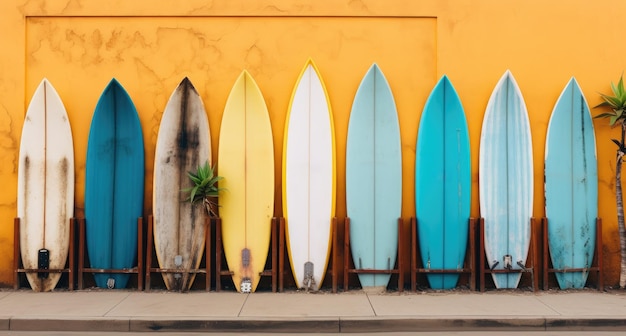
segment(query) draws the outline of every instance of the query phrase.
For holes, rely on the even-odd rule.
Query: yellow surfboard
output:
[[[224,177],[219,186],[226,189],[220,193],[219,202],[222,221],[222,236],[224,251],[234,284],[238,291],[246,293],[255,291],[266,262],[270,240],[271,222],[274,206],[274,155],[272,133],[269,115],[262,93],[250,74],[244,70],[235,82],[227,101],[221,124],[217,164],[218,174]]]

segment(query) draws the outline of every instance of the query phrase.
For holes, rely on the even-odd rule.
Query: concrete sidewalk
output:
[[[233,292],[201,292],[179,293],[160,291],[147,292],[94,290],[35,293],[28,290],[0,292],[0,330],[31,331],[104,331],[137,332],[147,331],[206,332],[306,332],[310,333],[369,332],[501,330],[530,331],[588,330],[607,331],[626,330],[626,291],[597,292],[592,290],[572,291],[552,291],[536,293],[520,291],[494,291],[483,293],[466,291],[371,294],[356,290],[337,294],[324,292],[312,293],[298,292],[241,294]]]

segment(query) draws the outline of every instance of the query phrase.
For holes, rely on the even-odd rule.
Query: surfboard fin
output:
[[[304,264],[304,280],[303,284],[307,291],[311,289],[315,288],[316,285],[314,277],[314,264],[309,261]]]
[[[247,278],[243,278],[241,284],[240,282],[240,287],[241,293],[250,293],[252,288],[252,283],[251,279],[246,277]]]
[[[525,267],[524,263],[520,260],[516,262],[518,263],[517,264],[522,270],[526,271],[529,270]]]
[[[504,255],[503,258],[504,268],[511,270],[512,268],[512,256],[510,255]]]
[[[244,269],[248,269],[250,266],[251,254],[249,248],[245,248],[241,250],[242,265]],[[240,284],[240,289],[241,293],[250,293],[252,289],[252,282],[250,278],[246,276],[242,278],[242,280]]]
[[[38,269],[42,270],[46,270],[49,269],[49,250],[48,250],[44,248],[38,251]],[[44,279],[48,278],[49,273],[42,272],[38,273],[38,279]]]
[[[174,257],[174,263],[177,269],[182,267],[182,256],[180,255],[178,255]],[[179,283],[182,277],[182,274],[180,273],[175,273],[174,275],[174,279],[175,279],[177,283],[176,287],[178,288],[179,287],[183,285]]]

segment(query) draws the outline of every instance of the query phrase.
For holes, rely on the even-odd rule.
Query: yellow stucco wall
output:
[[[30,98],[42,78],[47,76],[62,98],[69,114],[75,145],[76,173],[76,215],[83,215],[86,146],[91,118],[99,95],[113,76],[125,87],[139,110],[146,146],[146,213],[150,213],[153,158],[159,122],[168,97],[183,77],[188,76],[201,94],[209,116],[213,150],[216,154],[221,117],[229,91],[243,68],[253,74],[265,97],[271,117],[275,145],[276,181],[280,183],[283,131],[288,101],[298,75],[309,56],[317,63],[328,90],[335,118],[337,146],[337,216],[345,216],[345,148],[347,127],[352,100],[361,79],[373,61],[380,65],[395,95],[401,126],[403,153],[403,217],[414,216],[414,160],[418,123],[426,98],[440,76],[447,73],[461,97],[470,127],[473,175],[472,216],[478,216],[478,147],[483,114],[493,87],[507,68],[513,72],[527,104],[532,128],[535,169],[534,216],[543,217],[543,161],[545,137],[550,114],[558,96],[571,76],[576,76],[591,106],[599,103],[597,92],[609,92],[609,81],[615,81],[626,67],[626,46],[622,41],[622,15],[626,10],[626,3],[618,0],[533,1],[349,0],[195,0],[181,1],[9,0],[0,2],[0,206],[0,283],[7,285],[12,281],[13,218],[16,214],[17,159],[22,122]],[[616,284],[619,261],[614,196],[614,145],[608,140],[617,134],[602,121],[596,121],[600,181],[599,214],[604,220],[606,282]],[[276,184],[276,215],[281,215],[280,185]]]

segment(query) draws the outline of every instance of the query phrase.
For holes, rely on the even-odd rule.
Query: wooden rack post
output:
[[[75,257],[75,219],[70,217],[69,223],[70,227],[69,250],[68,260],[66,264],[66,268],[60,269],[27,269],[23,268],[20,249],[20,218],[16,217],[14,220],[14,249],[13,253],[14,283],[14,289],[20,289],[19,273],[68,273],[68,290],[74,290]]]
[[[78,289],[83,290],[83,273],[104,273],[127,274],[137,274],[137,286],[139,291],[143,291],[143,278],[144,274],[143,265],[143,255],[144,251],[143,244],[143,231],[144,226],[142,217],[138,217],[137,222],[137,267],[118,269],[105,269],[85,267],[85,261],[86,245],[85,241],[86,227],[84,218],[78,220],[79,226],[78,276]]]
[[[216,227],[215,239],[216,243],[215,265],[216,270],[215,289],[218,293],[222,289],[221,282],[221,276],[232,276],[233,273],[231,271],[222,269],[223,247],[222,237],[221,230],[221,221],[218,221]]]
[[[283,291],[283,278],[280,274],[283,272],[284,262],[284,219],[275,217],[271,219],[271,239],[270,248],[271,268],[262,271],[259,275],[262,276],[270,276],[272,284],[272,292]],[[216,253],[215,257],[216,269],[216,283],[215,290],[219,292],[222,288],[221,283],[221,276],[232,276],[234,273],[227,269],[222,269],[222,260],[224,256],[223,251],[223,245],[221,233],[221,220],[218,220],[216,226],[216,235],[215,239],[216,243]]]
[[[536,224],[534,218],[530,218],[530,227],[531,233],[530,242],[530,246],[527,260],[530,260],[530,267],[519,269],[490,269],[486,263],[486,258],[484,234],[484,218],[479,218],[479,233],[480,237],[479,241],[480,277],[480,291],[485,292],[485,274],[500,273],[530,273],[532,280],[532,287],[534,292],[538,292],[538,272],[535,272],[535,267],[537,263],[537,245],[535,232],[537,232],[535,228]]]
[[[404,287],[404,269],[403,254],[405,249],[404,246],[404,238],[403,219],[399,218],[397,222],[398,238],[397,263],[397,268],[391,269],[364,269],[350,268],[351,255],[350,244],[350,218],[346,216],[344,230],[345,237],[344,240],[344,291],[348,290],[349,281],[348,277],[350,273],[361,274],[398,274],[398,291],[403,293]]]
[[[558,269],[553,268],[551,260],[548,240],[548,219],[544,217],[542,220],[543,246],[543,290],[547,290],[549,286],[549,274],[552,273],[588,272],[596,272],[597,277],[596,286],[599,291],[604,291],[603,270],[602,231],[602,222],[601,218],[596,218],[596,243],[594,251],[594,255],[590,268],[584,268]]]
[[[411,289],[414,293],[417,288],[417,274],[421,273],[426,274],[469,274],[469,286],[471,290],[476,291],[476,271],[475,262],[476,240],[476,221],[473,217],[468,219],[468,241],[464,267],[460,269],[435,269],[418,267],[418,241],[417,219],[413,217],[411,220]]]
[[[152,256],[155,248],[153,240],[154,231],[153,222],[153,217],[151,214],[148,218],[147,241],[146,261],[145,290],[150,292],[151,273],[186,273],[193,274],[203,273],[206,275],[205,284],[205,290],[210,292],[211,268],[210,258],[211,244],[211,225],[213,220],[219,221],[219,218],[215,219],[205,218],[205,236],[206,234],[205,243],[205,268],[189,269],[167,269],[156,267],[152,267]]]
[[[284,217],[278,217],[279,225],[279,238],[278,243],[279,241],[278,266],[278,291],[283,293],[284,287],[284,280],[285,272],[284,268],[285,256],[285,243],[286,239],[285,234],[286,234],[285,227],[285,221]]]
[[[331,273],[332,293],[337,293],[338,289],[338,270],[339,266],[338,262],[339,258],[338,241],[338,222],[336,217],[333,217],[331,221],[332,248],[331,261],[332,266]]]

